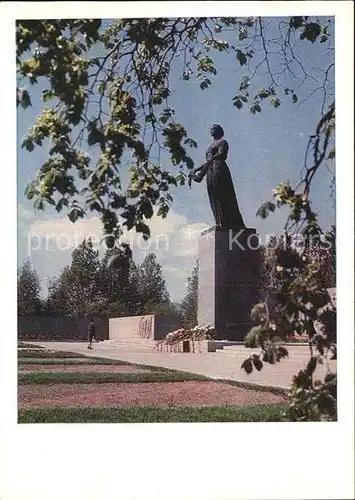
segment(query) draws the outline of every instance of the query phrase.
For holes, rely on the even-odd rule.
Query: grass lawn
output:
[[[219,422],[275,422],[288,421],[282,417],[283,412],[287,411],[287,405],[264,405],[242,406],[222,405],[224,406],[200,407],[172,407],[168,408],[142,407],[109,408],[105,407],[87,408],[50,408],[24,409],[19,411],[18,423],[152,423]]]
[[[211,380],[206,377],[190,373],[170,371],[164,372],[130,373],[92,373],[58,372],[44,372],[22,373],[18,373],[18,383],[23,385],[28,384],[70,384],[74,383],[78,384],[107,383],[127,383],[172,382],[178,382],[194,380],[202,381]]]
[[[227,379],[213,379],[201,375],[184,372],[158,366],[132,363],[124,361],[97,357],[85,357],[78,359],[66,358],[18,358],[18,366],[35,364],[50,365],[98,365],[126,365],[150,370],[156,374],[161,373],[165,373],[171,376],[174,374],[180,379],[170,379],[165,381],[202,380],[216,381],[238,387],[265,392],[270,392],[276,394],[286,395],[288,391],[281,388],[264,386],[252,383],[236,381]],[[57,377],[54,381],[52,377],[53,373],[44,371],[34,374],[20,374],[19,379],[19,383],[92,383],[97,381],[98,383],[111,382],[125,382],[125,380],[102,379],[98,380],[96,374],[84,374],[88,377],[85,381],[81,379],[77,379],[77,373],[68,374],[64,373],[66,379],[61,379],[62,373],[56,372]],[[163,381],[165,380],[137,380],[132,383],[142,382]],[[99,375],[107,375],[111,376],[111,374],[108,373]],[[34,380],[33,375],[39,376]],[[88,379],[92,376],[96,378]]]
[[[284,393],[283,389],[276,389],[228,380],[215,380],[201,375],[155,366],[132,363],[119,360],[88,356],[76,353],[32,348],[30,344],[25,344],[26,349],[18,350],[18,366],[36,364],[43,364],[43,371],[18,374],[18,385],[52,385],[55,392],[54,384],[88,384],[125,383],[130,384],[159,382],[210,381],[220,382],[253,390],[267,392]],[[44,407],[20,409],[18,415],[18,423],[139,423],[196,422],[278,422],[285,421],[283,414],[287,409],[287,404],[262,404],[258,405],[250,403],[249,405],[221,404],[214,406],[180,406],[158,407],[152,406],[92,407],[88,406],[76,407]],[[67,372],[63,371],[53,372],[45,371],[46,366],[55,365],[127,365],[152,371],[140,373],[118,372]]]

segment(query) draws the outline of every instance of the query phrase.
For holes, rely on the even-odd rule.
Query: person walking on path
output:
[[[95,336],[95,326],[93,318],[91,318],[88,327],[88,340],[89,342],[88,349],[93,349],[92,344],[93,340]]]

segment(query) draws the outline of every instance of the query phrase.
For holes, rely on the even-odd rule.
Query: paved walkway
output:
[[[220,352],[200,354],[184,353],[166,353],[153,351],[136,347],[120,346],[109,341],[93,344],[93,350],[88,350],[85,342],[39,342],[37,343],[50,349],[58,349],[93,356],[103,357],[146,365],[151,365],[185,371],[210,377],[216,379],[225,379],[287,389],[291,386],[293,375],[306,366],[309,358],[309,351],[304,347],[292,347],[288,349],[290,355],[288,359],[284,359],[275,365],[264,364],[263,368],[259,373],[255,369],[249,376],[240,367],[245,358],[249,356],[253,351],[242,346],[238,346],[233,352]],[[322,379],[326,371],[326,365],[317,367],[316,374]],[[331,361],[330,366],[334,371],[336,367],[336,361]]]

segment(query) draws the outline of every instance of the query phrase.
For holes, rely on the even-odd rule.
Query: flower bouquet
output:
[[[174,344],[184,340],[188,340],[189,338],[189,331],[184,329],[185,328],[181,328],[179,329],[174,331],[167,334],[165,338],[165,343],[168,344]]]
[[[192,344],[192,351],[195,352],[195,342],[199,343],[200,352],[201,350],[201,346],[200,342],[204,340],[209,340],[213,338],[214,332],[214,328],[209,324],[207,324],[203,326],[197,325],[190,330],[190,336]]]
[[[156,344],[158,350],[162,350],[163,344],[171,346],[178,344],[184,341],[190,341],[192,345],[192,352],[195,352],[195,342],[199,342],[203,340],[209,340],[213,338],[215,329],[210,325],[208,324],[203,326],[197,324],[194,328],[188,329],[180,328],[172,332],[168,333],[164,339]]]

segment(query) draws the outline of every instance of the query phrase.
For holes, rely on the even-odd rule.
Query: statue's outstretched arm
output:
[[[192,172],[190,172],[188,179],[188,184],[191,189],[192,180],[196,182],[200,183],[206,175],[209,164],[209,162],[205,163],[199,167],[195,168]]]
[[[196,173],[203,170],[207,170],[207,169],[209,162],[207,162],[201,165],[201,166],[194,169],[193,172],[194,173]]]

